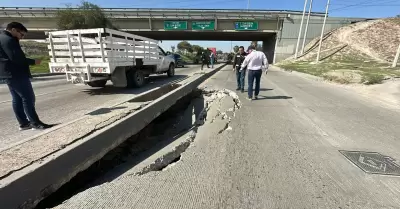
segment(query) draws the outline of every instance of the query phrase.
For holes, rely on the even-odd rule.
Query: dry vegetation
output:
[[[343,84],[354,83],[372,84],[381,83],[386,79],[400,77],[400,66],[393,68],[390,67],[396,53],[400,40],[400,18],[393,18],[389,19],[383,19],[357,23],[337,29],[325,34],[320,55],[321,59],[320,63],[315,63],[318,46],[319,38],[315,39],[308,44],[304,55],[297,60],[292,57],[276,65],[288,70],[293,70],[311,74],[325,78],[326,80],[338,82]]]
[[[28,58],[37,59],[41,59],[42,61],[43,62],[39,65],[35,65],[30,67],[32,73],[49,73],[49,66],[48,64],[50,60],[48,52],[49,52],[48,48],[46,43],[43,43],[31,41],[21,41],[21,46],[23,50]]]

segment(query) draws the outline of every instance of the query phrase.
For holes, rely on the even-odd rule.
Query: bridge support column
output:
[[[276,34],[272,35],[270,35],[268,39],[264,39],[262,42],[262,50],[265,54],[267,57],[269,64],[272,64],[274,62],[274,58],[276,42]]]
[[[149,29],[152,30],[152,20],[150,16],[149,21]]]

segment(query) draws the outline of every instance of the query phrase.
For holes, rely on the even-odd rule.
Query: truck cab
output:
[[[172,54],[168,54],[159,46],[158,45],[159,54],[161,61],[159,66],[158,67],[157,72],[167,72],[165,71],[169,70],[171,63],[172,63],[175,69],[175,60],[173,55]]]

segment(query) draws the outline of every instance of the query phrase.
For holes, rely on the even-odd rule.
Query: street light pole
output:
[[[316,62],[319,62],[320,56],[321,47],[322,45],[322,41],[324,33],[326,21],[328,13],[330,1],[331,0],[327,0],[325,15],[322,28],[319,42],[319,46],[317,54]]]
[[[308,0],[305,0],[304,5],[302,16],[301,23],[300,25],[298,37],[295,51],[295,59],[297,59],[298,52],[299,48],[300,40],[302,32],[302,30],[304,19],[305,14]]]
[[[248,0],[247,3],[247,10],[249,10],[250,0]]]
[[[310,16],[312,9],[313,0],[310,0],[310,4],[308,14],[306,25],[304,34],[303,39],[302,47],[301,52],[302,56],[304,53],[305,44],[306,40],[308,31],[309,22],[310,18]]]

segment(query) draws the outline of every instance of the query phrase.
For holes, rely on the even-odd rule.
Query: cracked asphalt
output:
[[[86,86],[79,86],[67,83],[65,79],[50,80],[47,78],[41,80],[37,79],[32,83],[36,94],[36,105],[39,116],[43,122],[54,124],[61,124],[79,118],[88,112],[99,108],[113,105],[131,98],[136,95],[170,82],[178,82],[187,78],[199,70],[199,65],[189,65],[184,68],[176,68],[176,77],[169,78],[165,75],[153,75],[149,80],[150,83],[139,89],[126,89],[116,88],[109,86],[103,89],[93,88]],[[12,110],[11,97],[5,84],[0,84],[0,149],[29,138],[40,133],[40,131],[34,131],[30,130],[22,132],[18,131],[18,124],[15,118]]]
[[[81,192],[55,208],[77,209],[102,208],[246,208],[358,208],[362,209],[393,208],[400,208],[400,177],[370,174],[365,173],[346,159],[338,150],[354,150],[379,152],[400,161],[400,139],[399,110],[384,106],[377,101],[369,100],[354,93],[322,82],[312,80],[289,73],[271,69],[268,75],[262,77],[260,99],[255,101],[245,101],[246,94],[238,93],[242,108],[236,110],[229,124],[230,128],[220,133],[221,128],[226,127],[227,121],[219,117],[213,117],[223,110],[232,109],[232,101],[224,100],[208,110],[206,123],[198,128],[195,139],[181,156],[169,169],[150,172],[140,176],[130,175],[123,175],[108,182]],[[235,76],[229,65],[202,85],[215,89],[235,89]],[[215,118],[211,124],[211,118]]]

